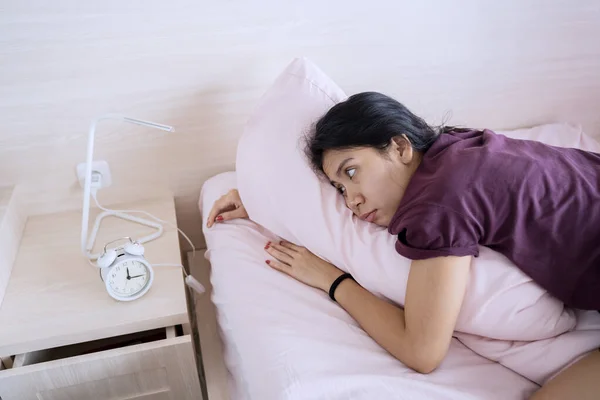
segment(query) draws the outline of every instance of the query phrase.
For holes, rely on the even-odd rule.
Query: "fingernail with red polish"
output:
[[[271,243],[272,242],[268,242],[264,248],[266,250],[270,247]]]
[[[270,265],[270,260],[266,260],[265,262]]]
[[[220,215],[216,217],[216,221],[223,221],[223,217]]]

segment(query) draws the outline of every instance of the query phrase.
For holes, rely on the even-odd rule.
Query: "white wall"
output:
[[[35,213],[80,207],[81,193],[75,178],[74,166],[83,159],[89,120],[109,110],[176,126],[177,132],[169,137],[157,131],[109,123],[102,125],[98,132],[96,158],[110,161],[115,186],[99,194],[106,202],[125,201],[170,190],[176,194],[180,225],[198,240],[199,220],[195,205],[202,182],[213,174],[234,168],[236,143],[247,117],[259,96],[294,56],[308,56],[350,93],[366,90],[379,90],[391,94],[436,124],[451,110],[451,123],[493,128],[509,128],[553,121],[581,123],[589,134],[600,135],[600,4],[596,0],[569,1],[503,1],[344,1],[308,0],[300,2],[223,0],[219,1],[27,0],[5,0],[0,3],[0,183],[17,184]]]

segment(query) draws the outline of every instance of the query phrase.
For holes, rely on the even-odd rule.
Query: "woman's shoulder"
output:
[[[504,137],[489,129],[454,128],[444,128],[442,132],[432,146],[425,154],[429,157],[436,157],[443,153],[484,147],[491,142],[504,139]]]
[[[395,220],[415,219],[419,220],[431,215],[452,214],[468,220],[473,220],[479,213],[480,201],[488,196],[489,187],[495,185],[490,163],[489,150],[486,150],[485,135],[494,134],[490,132],[470,130],[456,131],[442,134],[435,145],[425,154],[421,163],[411,178],[395,216]]]
[[[411,179],[408,188],[417,193],[425,192],[430,196],[445,198],[483,178],[482,173],[490,159],[490,139],[485,136],[492,134],[485,131],[466,130],[464,131],[454,131],[442,134],[433,145],[423,156],[421,163]]]

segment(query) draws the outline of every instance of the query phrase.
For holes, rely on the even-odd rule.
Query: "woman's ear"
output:
[[[392,138],[391,146],[394,156],[403,164],[407,165],[411,163],[414,157],[415,152],[409,139],[407,135],[403,134],[403,135]]]

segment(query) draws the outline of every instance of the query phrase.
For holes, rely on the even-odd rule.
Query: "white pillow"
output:
[[[358,219],[346,207],[343,200],[332,186],[315,175],[308,165],[303,152],[303,139],[316,121],[334,104],[346,98],[345,93],[318,68],[305,59],[296,59],[283,72],[264,96],[250,118],[238,146],[237,161],[238,190],[251,219],[282,238],[303,246],[342,269],[351,273],[361,285],[373,293],[401,305],[404,301],[410,261],[396,253],[394,245],[396,238],[385,229]],[[499,339],[512,340],[533,340],[551,337],[574,328],[576,321],[573,311],[564,308],[562,303],[543,290],[503,256],[487,248],[481,248],[479,257],[474,259],[469,286],[457,324],[458,331]],[[575,147],[596,146],[578,129],[567,125],[555,124],[507,133],[511,136],[545,141],[556,145]]]

